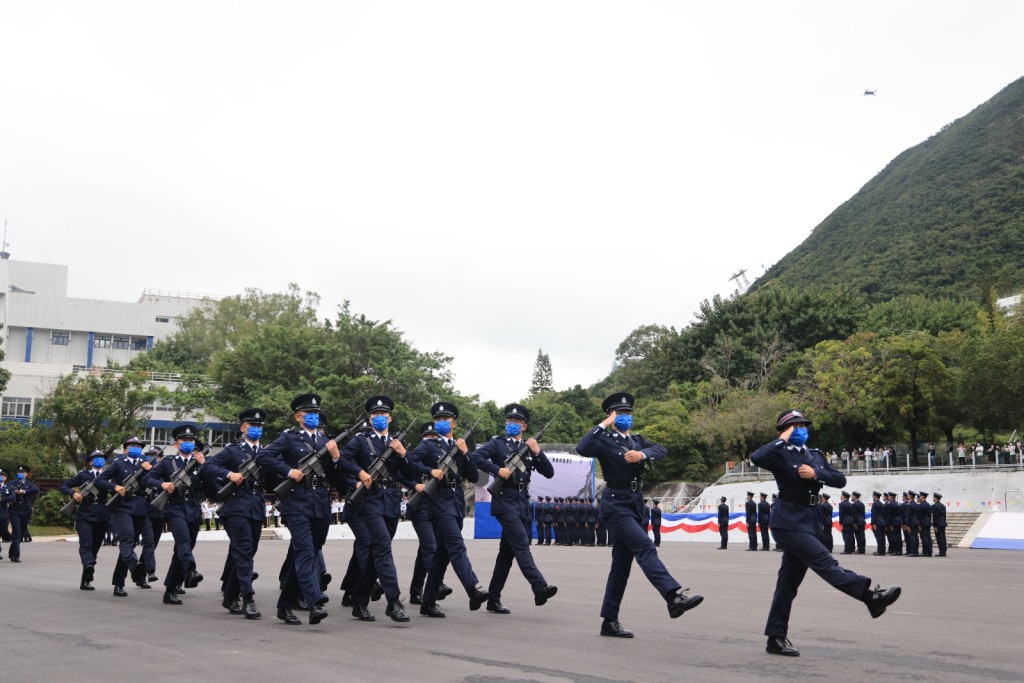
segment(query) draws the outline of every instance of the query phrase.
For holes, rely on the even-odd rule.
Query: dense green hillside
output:
[[[927,296],[977,299],[994,287],[1000,294],[1020,291],[1024,253],[1024,77],[1009,85],[992,99],[922,143],[902,153],[849,200],[827,217],[800,246],[784,257],[755,282],[751,290],[778,285],[795,286],[825,283],[854,287],[873,301],[884,301],[900,295],[915,294]]]

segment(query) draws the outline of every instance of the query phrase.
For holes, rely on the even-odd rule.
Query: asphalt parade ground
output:
[[[80,570],[76,542],[38,541],[23,546],[21,564],[0,561],[0,651],[6,663],[1,680],[22,683],[36,681],[214,681],[227,683],[302,680],[367,681],[712,681],[824,679],[930,681],[1023,681],[1024,555],[1013,551],[952,550],[946,559],[836,555],[843,566],[867,575],[883,586],[902,585],[902,598],[874,621],[866,608],[809,573],[793,608],[789,637],[802,655],[792,659],[765,654],[762,632],[782,554],[691,543],[664,543],[658,552],[681,585],[705,596],[704,604],[672,621],[663,602],[634,563],[619,621],[637,634],[632,640],[601,637],[599,611],[610,559],[609,548],[532,546],[539,568],[560,591],[543,607],[534,606],[530,589],[515,565],[502,598],[512,615],[468,611],[468,600],[450,569],[445,579],[457,592],[439,604],[448,618],[429,619],[407,604],[411,622],[397,625],[384,615],[385,600],[369,604],[377,622],[358,623],[340,603],[339,581],[351,553],[351,541],[329,541],[324,553],[334,580],[329,590],[329,617],[319,624],[290,626],[276,619],[277,573],[288,547],[285,541],[262,541],[257,558],[256,600],[264,618],[249,622],[222,609],[218,580],[228,546],[224,541],[200,541],[195,552],[205,581],[182,598],[184,606],[162,605],[162,585],[146,591],[128,585],[128,598],[112,597],[110,582],[116,551],[102,547],[93,593],[78,590]],[[486,587],[497,550],[497,540],[471,540],[467,543],[474,568]],[[416,548],[415,541],[396,541],[393,549],[405,600]],[[166,540],[157,548],[158,575],[164,575],[172,547]]]

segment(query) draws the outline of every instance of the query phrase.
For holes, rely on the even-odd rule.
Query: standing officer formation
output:
[[[760,531],[762,545],[761,550],[766,551],[770,550],[769,532],[770,524],[771,508],[767,500],[767,493],[760,493],[761,500],[758,503],[757,512],[758,510],[758,524]]]
[[[776,428],[780,438],[759,448],[750,458],[754,464],[773,473],[779,488],[781,500],[772,521],[772,532],[783,554],[775,591],[765,629],[767,653],[798,657],[799,652],[788,639],[789,618],[793,601],[809,567],[833,587],[865,603],[873,619],[881,616],[889,606],[900,597],[900,587],[870,589],[871,579],[841,568],[822,543],[820,519],[816,513],[818,494],[823,485],[843,487],[847,477],[830,465],[820,451],[806,447],[811,422],[799,411],[790,409],[777,418]]]

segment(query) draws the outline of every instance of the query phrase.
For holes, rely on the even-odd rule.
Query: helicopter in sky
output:
[[[865,96],[875,96],[877,91],[878,90],[872,89],[865,89],[864,93],[862,94]]]

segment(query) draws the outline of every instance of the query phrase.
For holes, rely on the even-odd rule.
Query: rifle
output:
[[[299,461],[296,468],[302,472],[304,478],[312,473],[322,477],[326,476],[319,459],[327,452],[327,443],[315,452],[310,452]],[[286,499],[295,489],[297,482],[290,478],[286,478],[273,490],[280,501]],[[332,440],[337,445],[359,429],[364,427],[368,424],[364,418],[347,430]]]
[[[125,498],[138,492],[141,487],[142,482],[141,477],[146,470],[140,465],[138,469],[130,475],[125,480],[121,485],[124,489],[124,496],[116,494],[110,496],[106,503],[107,508],[112,508],[115,502],[121,498]]]
[[[78,493],[82,496],[83,502],[91,495],[97,495],[101,492],[98,491],[95,482],[101,472],[94,479],[83,486],[79,487]],[[59,510],[61,514],[71,518],[74,518],[81,504],[72,497],[68,503]],[[104,468],[104,472],[110,465],[109,464]]]
[[[389,446],[381,455],[376,458],[369,468],[368,473],[372,479],[371,487],[376,484],[386,471],[386,465],[395,450]],[[368,489],[360,484],[348,498],[346,503],[358,507],[362,502]],[[412,421],[406,429],[394,438],[401,442],[404,440],[408,432],[412,429],[415,424],[415,420]]]
[[[189,487],[192,483],[192,479],[196,474],[201,465],[198,461],[194,461],[191,466],[180,468],[174,472],[171,478],[170,483],[174,486],[176,491],[180,487]],[[162,511],[166,505],[169,499],[171,494],[161,488],[160,493],[151,501],[151,505],[158,511]]]
[[[516,471],[523,473],[526,471],[526,465],[523,459],[528,447],[524,439],[519,447],[506,461],[504,467]],[[506,480],[497,475],[487,489],[492,496],[498,495],[502,490]],[[553,417],[549,422],[540,429],[532,438],[538,441],[542,438],[544,433],[554,420]]]
[[[407,510],[416,511],[420,505],[424,496],[433,497],[439,484],[439,480],[432,477],[428,477],[424,484],[424,488],[422,492],[417,492],[411,497],[407,503]],[[456,455],[459,451],[457,444],[453,442],[446,454],[439,461],[436,469],[440,469],[445,477],[455,470],[455,459]],[[470,428],[465,433],[461,439],[465,440],[469,438],[480,421],[479,417]]]

